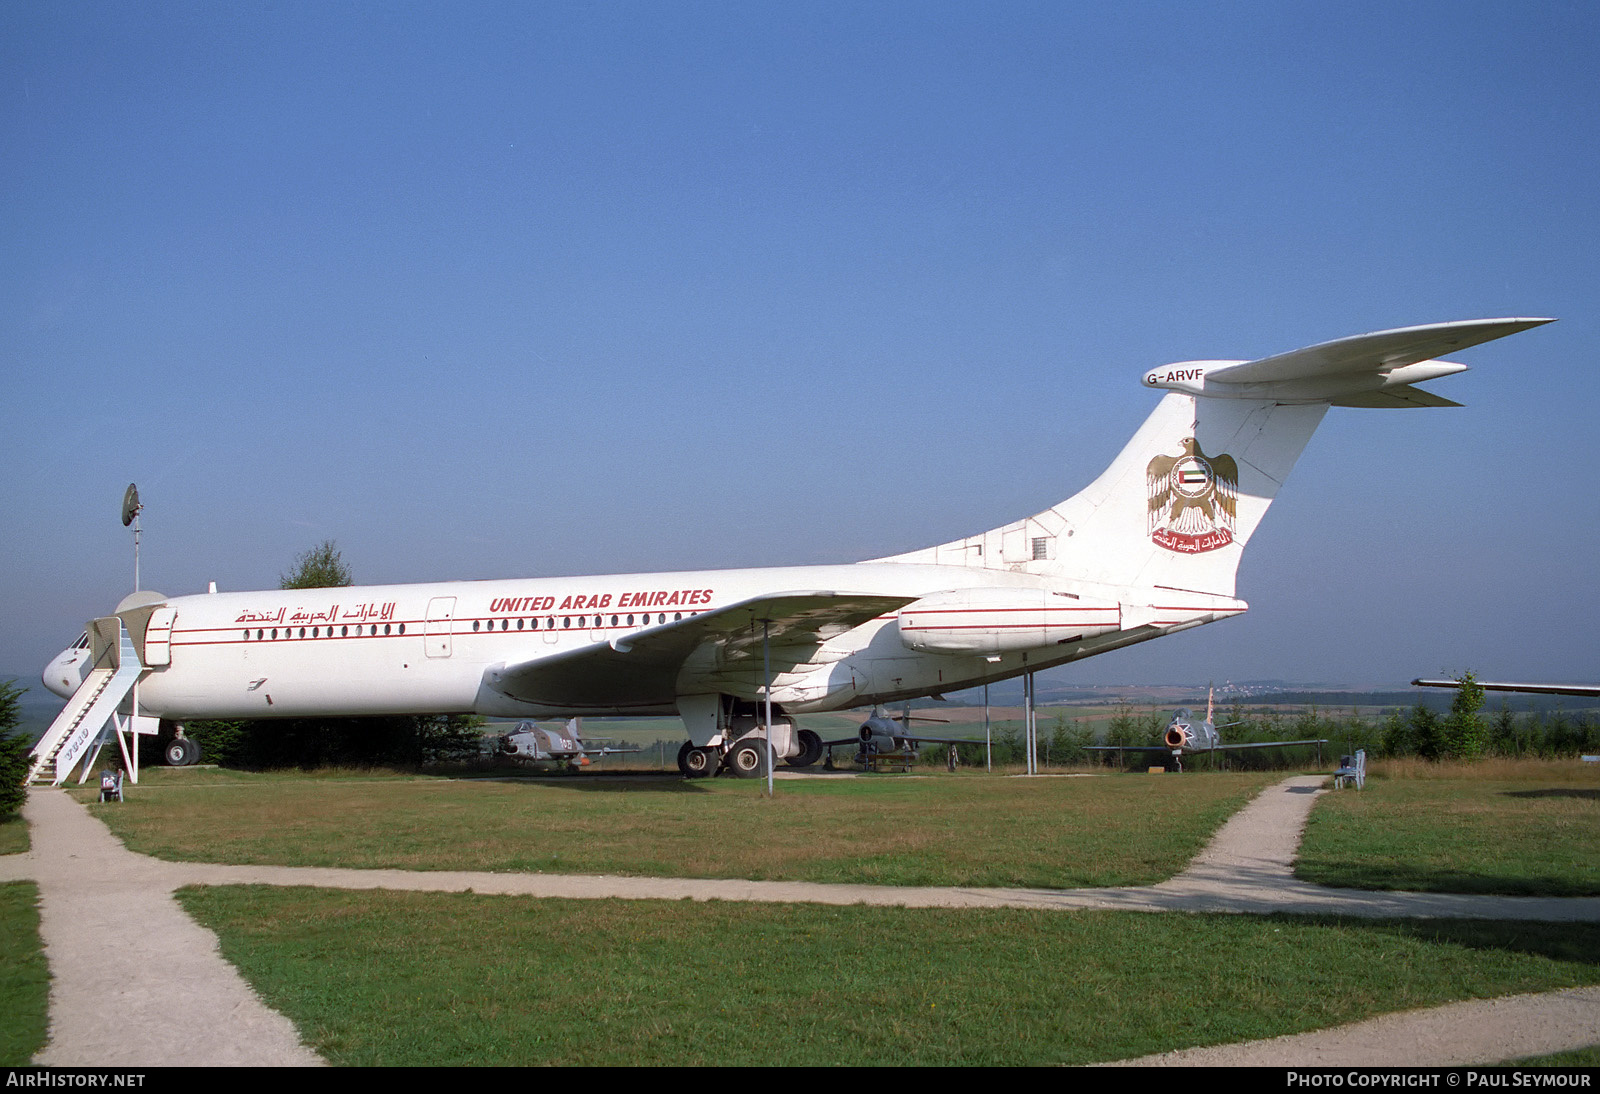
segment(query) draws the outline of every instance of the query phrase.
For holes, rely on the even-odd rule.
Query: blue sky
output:
[[[1253,678],[1390,683],[1450,669],[1526,679],[1599,679],[1593,432],[1600,282],[1600,8],[1588,3],[618,4],[13,4],[0,7],[0,345],[5,367],[0,670],[30,673],[132,587],[131,538],[115,517],[128,481],[145,496],[143,584],[170,593],[271,586],[300,550],[334,537],[363,583],[844,561],[911,549],[1000,524],[1069,496],[1101,470],[1156,402],[1137,382],[1148,366],[1197,358],[1252,358],[1371,329],[1485,316],[1550,315],[1562,322],[1458,355],[1474,371],[1431,385],[1465,410],[1330,413],[1247,552],[1238,582],[1249,616],[1074,666],[1063,679],[1097,683]]]

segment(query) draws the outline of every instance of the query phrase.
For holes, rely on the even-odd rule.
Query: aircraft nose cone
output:
[[[47,690],[63,698],[70,698],[82,681],[83,676],[82,663],[84,659],[84,650],[68,649],[59,654],[49,662],[41,675],[41,681]]]

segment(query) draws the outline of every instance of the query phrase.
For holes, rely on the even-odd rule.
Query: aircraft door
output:
[[[449,658],[452,654],[452,640],[453,618],[457,597],[450,596],[430,598],[425,625],[425,653],[428,658]]]
[[[152,613],[146,625],[143,661],[146,666],[165,666],[170,664],[170,639],[177,610],[169,606],[160,606]]]

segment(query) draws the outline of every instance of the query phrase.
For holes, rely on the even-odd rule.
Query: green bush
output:
[[[30,742],[16,732],[20,717],[18,702],[25,689],[18,688],[11,682],[0,683],[0,817],[9,816],[19,810],[26,797],[25,782],[28,774]]]

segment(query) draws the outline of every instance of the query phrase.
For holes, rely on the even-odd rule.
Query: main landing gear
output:
[[[764,724],[752,710],[736,710],[720,738],[714,737],[712,745],[696,746],[691,740],[681,745],[677,758],[678,769],[685,778],[701,778],[724,773],[740,778],[766,778],[769,768],[769,753]],[[825,747],[817,732],[805,729],[797,730],[788,716],[774,714],[772,757],[793,768],[809,767],[821,760]]]
[[[678,768],[685,778],[702,778],[721,773],[726,773],[739,778],[764,778],[767,773],[767,746],[764,737],[752,736],[741,740],[725,750],[717,746],[698,748],[686,741],[678,752]]]
[[[766,741],[759,738],[747,738],[733,745],[724,762],[724,769],[737,778],[764,778],[768,773],[768,751]]]
[[[721,758],[718,750],[711,748],[698,748],[686,740],[678,752],[677,763],[683,776],[687,778],[702,778],[714,773],[715,769]]]

